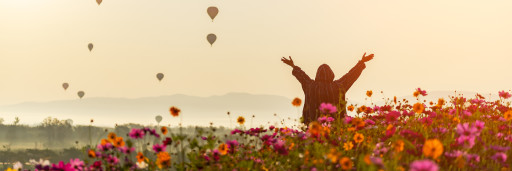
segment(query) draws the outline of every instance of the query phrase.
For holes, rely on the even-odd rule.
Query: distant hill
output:
[[[49,116],[61,119],[72,119],[75,124],[89,124],[90,119],[94,119],[94,125],[112,126],[116,123],[127,123],[156,124],[155,115],[162,115],[164,119],[161,124],[167,125],[170,124],[175,126],[181,121],[179,117],[175,118],[171,117],[168,110],[172,106],[176,106],[182,110],[183,125],[207,125],[211,122],[218,126],[230,126],[229,119],[227,112],[231,113],[232,126],[235,126],[237,116],[244,116],[246,119],[246,125],[250,127],[252,114],[256,116],[253,121],[253,126],[257,126],[261,124],[267,125],[268,121],[276,122],[280,119],[274,116],[275,112],[280,118],[295,117],[299,116],[296,108],[291,105],[291,99],[285,97],[272,95],[257,95],[245,93],[229,93],[221,96],[199,97],[179,94],[166,96],[138,98],[134,99],[122,98],[86,98],[79,100],[67,100],[47,102],[31,102],[4,106],[0,106],[0,117],[7,118],[18,116],[22,123],[39,123],[45,118]]]

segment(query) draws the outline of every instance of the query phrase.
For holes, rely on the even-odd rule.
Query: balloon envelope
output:
[[[64,89],[64,91],[65,89],[66,91],[69,86],[69,84],[67,83],[63,83],[62,86]]]
[[[215,41],[216,41],[217,37],[215,34],[211,33],[212,34],[208,34],[207,37],[208,42],[209,42],[212,46]]]
[[[96,0],[97,4],[100,5],[102,1],[103,0]]]
[[[92,51],[93,47],[93,44],[91,43],[89,43],[88,46],[89,51]]]
[[[158,122],[156,123],[160,123],[162,121],[162,117],[163,116],[159,115],[155,117],[155,120]]]
[[[164,74],[163,73],[159,73],[156,75],[158,80],[160,81],[164,78]]]
[[[76,94],[80,97],[80,99],[85,95],[84,91],[80,91]]]
[[[207,11],[208,14],[212,20],[212,23],[214,19],[217,15],[219,11],[217,7],[212,6],[208,8]]]

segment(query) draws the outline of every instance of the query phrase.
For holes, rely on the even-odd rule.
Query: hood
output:
[[[323,64],[318,68],[317,73],[315,79],[315,81],[322,81],[331,82],[333,81],[335,76],[333,72],[330,67],[326,64]]]

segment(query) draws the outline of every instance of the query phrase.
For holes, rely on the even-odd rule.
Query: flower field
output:
[[[446,99],[440,98],[435,103],[421,99],[429,93],[418,88],[414,91],[415,101],[410,101],[394,98],[387,99],[383,106],[359,106],[349,105],[345,110],[331,104],[322,104],[318,110],[323,115],[307,126],[292,128],[276,125],[267,127],[245,128],[245,118],[237,117],[238,128],[223,136],[215,136],[216,128],[204,129],[197,129],[195,135],[186,135],[179,131],[172,132],[165,127],[156,129],[147,127],[141,128],[134,128],[126,135],[116,135],[113,131],[102,138],[100,143],[95,146],[84,149],[84,158],[51,163],[44,160],[32,160],[30,164],[15,163],[8,171],[32,169],[39,170],[254,170],[397,170],[424,171],[449,170],[510,170],[512,138],[512,111],[509,100],[511,93],[503,91],[499,92],[500,99],[493,102],[478,94],[474,97],[453,96]],[[169,111],[173,117],[184,117],[179,107],[172,107]],[[356,116],[337,117],[346,110],[357,112]],[[298,107],[302,101],[296,98],[291,105]],[[369,91],[365,94],[371,98],[373,92]]]

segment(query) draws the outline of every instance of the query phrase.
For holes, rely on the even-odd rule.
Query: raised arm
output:
[[[294,75],[301,84],[303,87],[303,88],[308,85],[314,81],[299,67],[294,65],[293,61],[290,55],[289,59],[288,59],[284,57],[281,60],[286,64],[292,67],[293,67],[292,75]]]
[[[347,92],[350,88],[359,77],[366,66],[365,67],[365,62],[370,61],[375,56],[372,54],[366,56],[366,53],[365,53],[362,58],[349,72],[339,79],[334,82],[342,86],[342,91]]]

